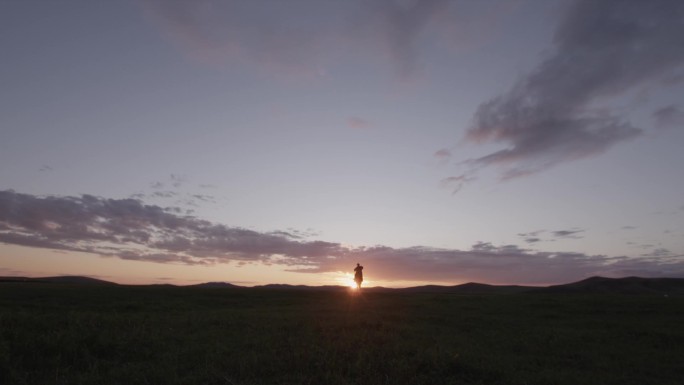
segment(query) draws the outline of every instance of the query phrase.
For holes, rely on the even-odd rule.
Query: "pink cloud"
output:
[[[208,265],[232,262],[237,263],[254,262],[285,266],[292,271],[315,273],[346,271],[358,261],[362,261],[369,275],[378,280],[459,282],[476,280],[489,283],[522,283],[526,284],[564,282],[593,275],[620,276],[626,272],[644,276],[684,276],[684,262],[681,255],[659,253],[630,258],[567,252],[537,252],[510,245],[497,246],[481,241],[468,250],[432,248],[423,246],[398,248],[384,246],[362,247],[347,247],[335,242],[305,240],[290,231],[259,232],[236,227],[230,227],[189,216],[183,216],[155,205],[148,205],[136,199],[108,199],[87,195],[77,197],[35,196],[8,191],[0,191],[0,243],[56,250],[84,252],[107,257],[167,264]],[[573,230],[556,232],[560,235],[574,235]]]
[[[441,163],[446,163],[451,159],[452,155],[451,150],[444,148],[437,151],[433,154],[436,159]]]
[[[347,123],[350,128],[359,129],[364,129],[369,127],[370,125],[368,121],[364,119],[357,117],[351,117],[347,119]]]
[[[655,120],[655,124],[657,128],[684,128],[684,111],[676,105],[669,105],[669,106],[661,108],[653,112],[652,116]]]
[[[429,31],[439,30],[438,39],[452,41],[447,25],[455,21],[448,0],[424,0],[413,2],[394,0],[372,1],[356,0],[334,3],[311,0],[290,1],[282,4],[274,2],[265,7],[252,2],[213,0],[179,1],[146,0],[142,3],[146,13],[163,34],[194,59],[207,64],[219,66],[238,65],[250,68],[255,67],[280,77],[292,77],[319,78],[326,75],[328,67],[332,67],[348,53],[353,52],[370,61],[376,60],[378,54],[387,58],[399,80],[410,80],[419,72],[420,44],[419,38]]]

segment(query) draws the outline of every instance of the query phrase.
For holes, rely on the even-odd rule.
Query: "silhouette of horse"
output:
[[[354,270],[355,271],[355,275],[354,280],[356,283],[358,289],[360,289],[363,281],[363,271],[362,273],[363,267],[358,262],[357,265]]]

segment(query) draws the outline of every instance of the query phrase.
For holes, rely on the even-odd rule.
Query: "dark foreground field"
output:
[[[29,283],[0,283],[0,384],[485,384],[682,384],[684,377],[684,297],[539,294],[476,295],[382,292],[351,295],[347,292],[211,288],[93,286]]]

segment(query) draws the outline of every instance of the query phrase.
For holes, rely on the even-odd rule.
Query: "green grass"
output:
[[[466,296],[449,294],[364,293],[358,296],[342,292],[202,288],[74,286],[69,285],[5,283],[0,285],[0,384],[485,384],[680,384],[684,376],[684,297],[543,295],[531,294]]]

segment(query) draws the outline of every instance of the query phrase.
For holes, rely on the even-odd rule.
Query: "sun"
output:
[[[348,273],[344,273],[338,280],[342,286],[343,286],[347,287],[353,290],[357,289],[356,281],[355,283],[353,275]]]

